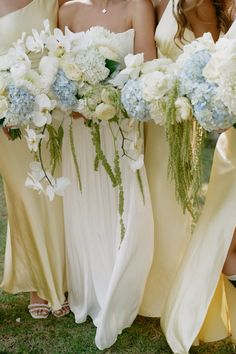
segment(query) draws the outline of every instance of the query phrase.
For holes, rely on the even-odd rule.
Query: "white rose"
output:
[[[95,114],[98,119],[107,121],[111,119],[116,115],[116,111],[115,107],[110,104],[102,103],[96,107]]]
[[[70,80],[79,81],[82,79],[82,71],[81,71],[79,66],[75,63],[69,62],[65,62],[62,64],[62,68],[66,75]]]
[[[3,119],[5,116],[8,110],[8,102],[6,98],[2,96],[0,96],[0,119]]]
[[[158,58],[160,59],[156,59],[149,61],[145,62],[142,67],[142,73],[145,74],[156,71],[167,72],[168,69],[170,65],[171,64],[173,63],[171,59],[165,58]]]
[[[107,91],[109,90],[103,89],[101,93],[101,99],[104,103],[109,104],[111,104],[110,93]]]
[[[177,99],[175,103],[176,113],[176,120],[178,123],[182,121],[189,120],[193,117],[193,112],[192,107],[189,101],[186,97],[181,97]]]
[[[149,102],[163,97],[168,91],[170,88],[171,84],[171,80],[169,76],[160,72],[152,72],[154,73],[149,73],[142,76],[140,80],[140,86],[143,94],[143,98]]]

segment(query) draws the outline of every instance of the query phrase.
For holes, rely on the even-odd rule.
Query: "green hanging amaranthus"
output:
[[[175,182],[175,188],[177,201],[180,203],[184,212],[188,210],[194,219],[197,217],[199,205],[199,194],[202,183],[202,156],[204,144],[207,137],[207,133],[198,123],[195,119],[188,120],[177,122],[176,117],[176,110],[175,103],[179,95],[179,84],[177,80],[169,94],[169,98],[166,107],[166,121],[165,125],[166,131],[166,135],[169,146],[169,151],[168,174],[169,178]]]

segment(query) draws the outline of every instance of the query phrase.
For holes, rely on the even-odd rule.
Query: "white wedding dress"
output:
[[[124,239],[121,243],[118,207],[118,189],[112,187],[111,182],[107,174],[100,165],[98,173],[93,170],[95,153],[90,134],[90,129],[86,127],[81,119],[73,122],[73,133],[82,182],[82,193],[80,191],[70,148],[68,132],[65,133],[63,152],[63,175],[71,179],[71,185],[64,196],[64,211],[67,255],[68,261],[68,278],[69,302],[77,323],[83,323],[89,315],[97,327],[95,342],[99,349],[103,349],[111,346],[116,340],[119,333],[125,328],[130,326],[138,313],[142,298],[153,255],[153,217],[149,192],[145,169],[140,170],[144,188],[145,200],[144,204],[136,175],[131,169],[127,158],[121,158],[121,167],[123,182],[125,203],[124,220],[126,231]],[[122,53],[122,57],[133,52],[134,30],[132,29],[126,32],[116,34],[115,37]],[[112,160],[114,153],[114,146],[108,124],[104,124],[101,128],[101,141],[108,160]]]

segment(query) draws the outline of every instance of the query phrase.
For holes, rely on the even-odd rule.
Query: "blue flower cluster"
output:
[[[76,99],[77,91],[77,87],[75,82],[67,78],[67,77],[62,69],[59,69],[57,73],[56,78],[52,86],[52,89],[54,93],[59,101],[65,108],[70,109],[77,103],[77,97]]]
[[[140,85],[138,80],[129,80],[125,85],[122,90],[121,95],[121,100],[124,107],[128,114],[131,118],[134,118],[140,121],[146,121],[150,119],[149,116],[149,106],[147,102],[143,99],[141,90]]]
[[[7,89],[8,93],[9,107],[6,117],[7,122],[12,122],[12,124],[20,125],[23,124],[27,124],[31,117],[31,115],[34,109],[35,97],[35,96],[30,93],[26,88],[22,87],[18,87],[14,86],[16,85],[10,84]]]
[[[198,122],[205,130],[210,131],[221,129],[226,129],[232,126],[236,121],[236,117],[230,114],[229,113],[227,108],[222,101],[217,96],[217,85],[206,80],[206,79],[203,75],[203,69],[209,61],[211,57],[210,53],[206,50],[202,50],[195,53],[188,59],[186,61],[179,76],[180,84],[180,94],[189,98],[193,106],[194,115]]]

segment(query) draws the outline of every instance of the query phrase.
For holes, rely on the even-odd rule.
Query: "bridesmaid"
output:
[[[124,157],[120,159],[121,172],[124,191],[124,212],[125,236],[121,244],[120,225],[118,207],[118,190],[112,187],[110,179],[101,167],[96,173],[93,169],[95,155],[89,129],[85,126],[83,120],[79,119],[73,123],[73,131],[75,138],[75,147],[81,172],[82,188],[82,194],[78,189],[78,183],[73,162],[70,151],[69,139],[65,137],[63,150],[63,175],[68,176],[72,182],[64,198],[65,229],[68,259],[68,276],[69,302],[77,323],[83,323],[89,315],[97,328],[95,342],[99,349],[103,349],[111,346],[116,340],[118,335],[125,328],[130,326],[138,313],[153,254],[153,223],[151,203],[145,169],[144,166],[140,171],[144,189],[145,203],[143,202],[136,174],[131,170],[128,159]],[[146,60],[155,58],[156,52],[154,39],[155,19],[154,10],[149,0],[120,0],[112,1],[90,0],[86,2],[80,0],[67,3],[60,10],[60,27],[69,26],[70,30],[74,32],[85,31],[93,27],[100,33],[109,30],[107,37],[112,36],[111,46],[117,53],[122,65],[126,54],[143,52]],[[110,130],[116,135],[117,142],[121,147],[121,135],[115,132],[116,127],[112,123],[101,126],[101,142],[109,161],[111,161],[114,145]],[[135,134],[135,124],[130,128],[130,134]]]
[[[222,339],[231,333],[234,339],[236,338],[236,321],[235,316],[236,304],[234,287],[220,275],[225,261],[224,271],[228,274],[236,273],[232,265],[231,249],[227,258],[227,255],[236,225],[235,211],[236,206],[236,131],[232,128],[220,136],[216,147],[206,203],[199,221],[189,243],[179,268],[172,280],[171,288],[162,312],[161,325],[173,352],[182,354],[187,353],[196,338],[203,341],[212,341]],[[234,7],[233,1],[220,2],[215,0],[195,1],[189,2],[184,0],[180,0],[175,10],[176,18],[172,13],[169,3],[159,25],[159,29],[167,21],[173,23],[172,31],[177,41],[201,36],[205,32],[211,32],[215,40],[219,37],[220,31],[225,33],[229,30],[227,36],[236,36],[236,23],[230,28],[232,21],[232,11]],[[231,248],[236,248],[234,239]],[[161,30],[159,30],[158,39],[162,34]],[[162,41],[158,42],[162,50]]]
[[[56,316],[61,316],[69,312],[68,304],[64,304],[65,298],[64,294],[67,289],[64,247],[64,231],[62,207],[62,202],[59,198],[50,203],[45,197],[23,187],[32,157],[27,148],[24,138],[13,142],[8,140],[1,130],[0,135],[0,173],[3,177],[9,220],[6,248],[4,273],[1,288],[7,292],[14,294],[22,292],[30,292],[30,302],[29,311],[34,318],[46,318],[51,309]],[[4,55],[13,42],[17,40],[23,32],[30,34],[33,27],[39,30],[43,27],[43,20],[48,18],[53,29],[57,24],[58,0],[17,0],[13,1],[1,0],[0,11],[0,54]],[[38,56],[31,59],[35,66],[39,60]],[[66,1],[60,1],[61,4]]]
[[[145,134],[145,162],[150,189],[153,209],[155,230],[154,247],[154,257],[152,266],[145,290],[143,302],[140,311],[141,315],[153,317],[160,317],[162,312],[164,302],[169,292],[177,270],[191,235],[191,217],[189,213],[184,214],[181,207],[176,200],[174,183],[170,182],[167,176],[169,152],[168,145],[166,139],[164,127],[156,125],[154,122],[147,123]],[[182,43],[175,43],[174,37],[177,29],[175,21],[172,14],[172,1],[164,0],[160,2],[153,0],[154,4],[159,3],[156,8],[158,24],[155,36],[158,48],[158,57],[166,57],[175,60],[181,52]],[[193,34],[188,29],[187,38],[189,41],[193,39]],[[165,11],[163,18],[161,19],[163,11]],[[212,30],[210,26],[208,30]]]

